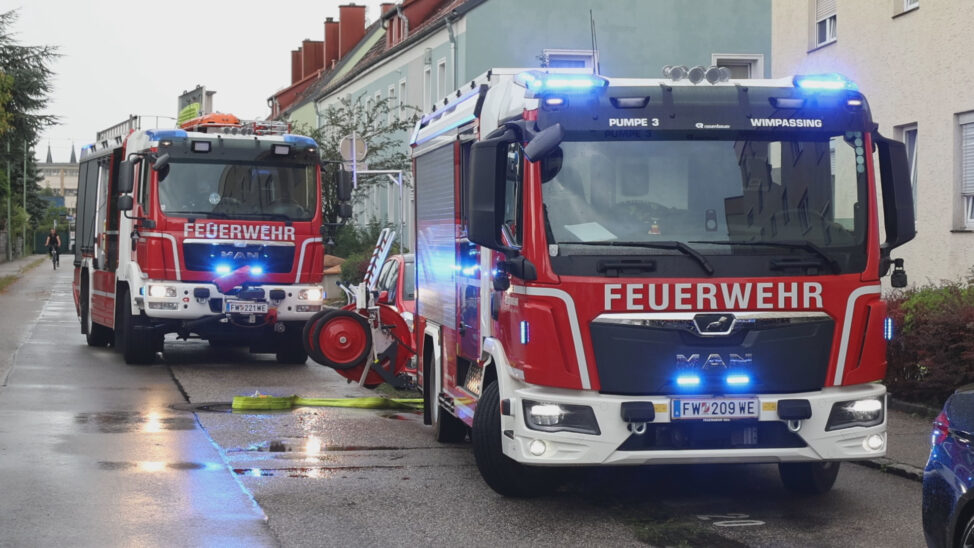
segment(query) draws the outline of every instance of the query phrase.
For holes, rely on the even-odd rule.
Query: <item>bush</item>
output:
[[[963,282],[949,282],[910,289],[896,294],[888,300],[889,313],[894,325],[894,336],[887,346],[888,367],[886,382],[889,389],[897,398],[940,407],[945,399],[959,386],[974,382],[974,275]]]

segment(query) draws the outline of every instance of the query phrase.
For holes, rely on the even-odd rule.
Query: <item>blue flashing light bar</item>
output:
[[[805,75],[798,75],[794,77],[793,82],[796,87],[807,90],[829,90],[833,91],[842,90],[858,90],[858,86],[853,81],[842,75],[837,73],[827,73],[829,74]]]
[[[515,82],[524,87],[530,92],[537,95],[548,92],[563,92],[561,93],[599,91],[607,87],[609,83],[607,79],[593,74],[569,74],[547,73],[536,71],[525,71],[515,76]]]
[[[229,265],[225,264],[220,264],[215,267],[215,272],[220,275],[225,275],[230,273],[231,272],[231,268]]]
[[[701,384],[701,380],[699,376],[694,374],[685,374],[677,377],[676,384],[681,387],[696,387]]]
[[[892,340],[894,335],[894,330],[893,319],[890,317],[886,317],[884,321],[884,339],[888,341]]]
[[[309,147],[313,148],[318,146],[316,141],[311,138],[306,136],[289,134],[285,134],[283,137],[285,143],[295,144],[300,146]]]
[[[733,386],[740,387],[749,385],[751,381],[750,376],[745,374],[731,374],[726,377],[725,381],[729,386]]]
[[[187,139],[187,132],[180,129],[151,129],[146,131],[146,134],[150,141],[172,140],[179,139]]]
[[[250,268],[250,273],[254,275],[261,275],[265,272],[264,271],[263,267],[259,265],[252,265]]]
[[[520,339],[522,344],[527,344],[530,340],[530,330],[528,321],[520,321]]]

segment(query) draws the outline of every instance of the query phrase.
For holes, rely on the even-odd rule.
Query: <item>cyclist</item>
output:
[[[50,228],[50,232],[47,236],[45,243],[52,260],[55,269],[58,267],[59,261],[58,250],[61,245],[61,241],[59,235],[54,228]]]

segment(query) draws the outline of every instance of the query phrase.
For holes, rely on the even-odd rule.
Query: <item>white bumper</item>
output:
[[[132,289],[136,307],[152,318],[188,320],[225,313],[227,301],[239,300],[234,296],[221,294],[214,283],[145,280]],[[312,284],[282,285],[267,284],[248,287],[263,288],[265,297],[263,302],[268,304],[268,310],[277,309],[277,321],[305,321],[322,309],[323,299],[312,300],[299,298],[303,290],[318,290],[323,298],[325,290],[319,285]],[[159,285],[175,289],[175,296],[155,297],[150,295],[149,286]],[[209,292],[209,296],[204,299],[195,298],[194,290],[205,287]],[[285,297],[279,301],[270,298],[272,290],[283,290]],[[222,299],[221,309],[217,311],[211,309],[210,299]]]
[[[794,434],[804,442],[805,447],[744,447],[713,449],[679,449],[619,450],[632,434],[620,411],[624,402],[652,402],[656,411],[652,424],[671,424],[671,400],[686,396],[627,396],[605,395],[597,392],[556,389],[529,385],[517,379],[501,353],[500,360],[492,348],[496,364],[501,398],[510,400],[510,416],[501,416],[503,450],[506,455],[519,462],[540,465],[570,466],[577,465],[629,465],[691,463],[759,463],[870,459],[884,456],[886,451],[886,386],[875,384],[828,388],[815,392],[782,394],[758,394],[760,412],[758,421],[787,424],[778,417],[777,402],[782,399],[805,399],[811,404],[812,418],[800,421],[800,427]],[[588,406],[592,408],[600,431],[599,435],[570,432],[548,432],[530,429],[525,422],[523,400],[549,403]],[[826,426],[834,403],[878,397],[883,403],[883,423],[867,427],[855,426],[826,432]],[[533,440],[543,440],[545,449],[542,455],[533,455],[530,451]],[[880,448],[870,449],[866,439],[874,435],[883,441]],[[731,427],[731,421],[721,423]],[[643,435],[653,435],[651,430]]]

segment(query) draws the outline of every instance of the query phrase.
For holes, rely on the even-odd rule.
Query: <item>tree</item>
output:
[[[0,204],[5,218],[7,200],[11,200],[14,207],[22,206],[24,187],[27,195],[27,210],[16,213],[10,228],[20,227],[29,215],[29,223],[35,228],[45,214],[48,204],[37,196],[39,178],[33,156],[29,151],[38,141],[40,133],[44,128],[57,123],[57,117],[41,113],[48,103],[53,84],[53,72],[50,64],[59,56],[55,46],[22,46],[14,39],[11,29],[17,19],[17,11],[0,12],[0,108],[0,169],[5,170],[8,160],[12,168],[9,181],[0,186],[4,200]],[[26,174],[24,170],[25,145],[28,149]]]
[[[403,146],[404,135],[412,128],[418,117],[418,108],[403,104],[401,113],[399,104],[392,104],[391,98],[371,99],[366,100],[364,94],[353,98],[341,98],[337,105],[330,105],[321,114],[322,125],[318,128],[301,125],[294,129],[295,133],[307,135],[318,142],[322,160],[326,162],[322,175],[323,183],[322,193],[325,223],[338,223],[338,206],[333,181],[342,161],[340,150],[341,139],[353,133],[367,145],[367,153],[363,161],[373,170],[409,170],[409,158]],[[352,200],[362,200],[371,185],[384,184],[388,177],[358,177],[358,186]],[[361,220],[360,225],[372,220]]]

